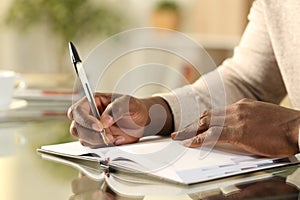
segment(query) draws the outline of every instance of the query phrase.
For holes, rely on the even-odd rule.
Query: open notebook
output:
[[[290,168],[281,168],[277,170],[270,170],[238,175],[197,184],[188,185],[178,184],[161,180],[161,179],[152,178],[146,175],[139,174],[134,176],[130,173],[123,173],[120,171],[117,173],[110,173],[110,177],[105,175],[97,162],[90,161],[50,154],[45,153],[41,153],[41,157],[46,160],[48,160],[70,166],[79,170],[97,184],[102,183],[104,184],[103,189],[107,185],[117,194],[121,196],[130,198],[137,197],[141,198],[148,195],[153,196],[153,195],[157,196],[161,195],[166,196],[174,196],[174,197],[190,195],[194,196],[196,193],[197,197],[211,195],[215,193],[218,194],[221,192],[225,195],[238,191],[236,184],[245,184],[267,179],[271,178],[275,176],[280,176],[281,173],[285,173]]]
[[[74,142],[43,146],[37,150],[39,152],[77,159],[80,161],[86,160],[93,162],[101,168],[109,167],[112,171],[125,171],[131,173],[141,174],[178,183],[187,184],[193,184],[230,176],[265,169],[292,164],[297,163],[300,161],[299,154],[289,158],[277,158],[271,159],[254,156],[239,150],[233,149],[229,146],[215,146],[213,149],[205,147],[195,148],[185,148],[180,142],[172,140],[168,138],[159,139],[151,137],[143,139],[139,143],[115,147],[110,147],[95,149],[91,149],[84,147],[78,142]]]

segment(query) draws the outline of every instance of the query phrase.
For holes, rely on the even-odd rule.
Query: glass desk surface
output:
[[[69,129],[70,121],[65,117],[61,116],[56,118],[18,123],[0,123],[0,199],[7,200],[32,200],[39,199],[48,200],[57,199],[298,199],[300,178],[300,167],[297,165],[284,167],[217,180],[185,187],[169,185],[163,182],[158,185],[151,185],[144,183],[137,183],[132,185],[120,182],[118,186],[120,190],[116,192],[116,188],[110,188],[109,184],[104,180],[99,181],[82,174],[79,170],[64,164],[43,159],[35,150],[43,145],[72,141],[73,139],[69,134]],[[137,191],[139,195],[135,195],[133,191]],[[113,176],[105,179],[112,180]],[[118,180],[115,176],[114,180]]]

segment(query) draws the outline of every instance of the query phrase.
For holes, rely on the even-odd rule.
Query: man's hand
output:
[[[198,147],[202,145],[205,140],[205,144],[216,142],[217,139],[219,143],[229,143],[237,147],[240,147],[249,152],[255,154],[270,157],[283,157],[292,155],[298,152],[298,136],[300,121],[300,112],[273,104],[247,99],[243,99],[243,100],[228,106],[224,109],[210,110],[203,112],[199,119],[182,130],[179,131],[172,134],[172,138],[175,139],[184,140],[183,143],[187,146],[194,147]]]
[[[165,101],[159,97],[153,97],[146,99],[140,99],[127,95],[105,94],[95,93],[95,101],[101,117],[100,121],[91,115],[89,104],[86,98],[83,99],[71,106],[68,111],[68,116],[72,121],[70,128],[70,133],[74,136],[78,138],[82,145],[94,148],[105,146],[98,132],[104,128],[110,144],[119,145],[137,142],[145,133],[145,128],[152,135],[167,131],[170,135],[172,123],[171,113]],[[154,130],[156,126],[161,128],[158,130]],[[160,119],[164,116],[163,120]]]

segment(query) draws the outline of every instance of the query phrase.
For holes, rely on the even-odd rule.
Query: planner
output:
[[[287,165],[299,163],[300,157],[298,154],[291,157],[283,158],[268,158],[252,155],[240,149],[233,148],[231,145],[216,145],[212,147],[203,146],[198,148],[189,148],[182,145],[180,141],[174,141],[169,138],[153,137],[145,137],[138,143],[120,146],[107,147],[95,149],[88,148],[83,146],[78,142],[72,142],[60,144],[46,145],[36,150],[41,153],[59,156],[73,159],[73,162],[80,162],[87,161],[94,164],[93,165],[96,170],[106,170],[112,173],[120,171],[129,173],[133,176],[143,175],[150,178],[188,185],[217,179],[245,173]]]

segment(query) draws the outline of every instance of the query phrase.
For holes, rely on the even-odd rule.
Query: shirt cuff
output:
[[[203,106],[199,105],[198,100],[196,97],[195,93],[191,85],[186,85],[186,86],[174,90],[170,93],[166,93],[156,94],[152,96],[159,96],[165,100],[169,105],[170,106],[173,117],[174,123],[174,127],[175,131],[179,130],[186,126],[199,117],[204,108]]]

